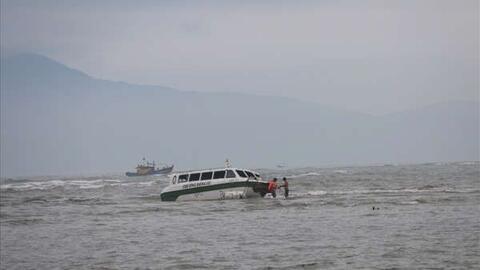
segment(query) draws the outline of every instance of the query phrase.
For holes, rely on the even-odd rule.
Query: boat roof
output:
[[[211,168],[205,169],[193,170],[179,171],[169,174],[172,175],[186,174],[189,173],[197,173],[213,171],[224,170],[246,170],[254,173],[259,174],[259,173],[253,170],[249,169],[233,167],[220,167],[218,168]]]

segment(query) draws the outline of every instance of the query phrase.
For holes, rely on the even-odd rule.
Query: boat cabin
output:
[[[246,170],[237,168],[226,168],[222,169],[212,169],[196,171],[182,172],[176,173],[172,175],[171,185],[179,184],[187,182],[203,181],[214,180],[221,180],[233,178],[248,178],[257,180],[261,180],[260,175],[256,172],[250,170]]]

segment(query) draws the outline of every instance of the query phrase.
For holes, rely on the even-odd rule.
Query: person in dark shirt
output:
[[[289,192],[288,182],[286,177],[283,177],[283,184],[279,186],[282,187],[284,188],[284,194],[285,198],[288,198]]]

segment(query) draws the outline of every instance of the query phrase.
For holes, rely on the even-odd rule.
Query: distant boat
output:
[[[145,176],[150,175],[167,174],[173,171],[174,165],[166,165],[160,168],[161,167],[156,167],[155,162],[156,161],[150,162],[146,161],[145,157],[144,159],[143,157],[142,162],[143,163],[138,164],[136,168],[136,172],[126,172],[126,176],[132,177],[135,176]]]

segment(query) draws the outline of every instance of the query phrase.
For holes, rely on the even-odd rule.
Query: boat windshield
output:
[[[254,174],[253,173],[249,171],[245,171],[245,173],[249,176],[247,177],[256,178]]]
[[[227,171],[226,178],[235,178],[236,176],[233,170],[227,170],[226,173]]]
[[[244,171],[240,170],[236,170],[237,173],[240,177],[247,178],[247,176]]]

